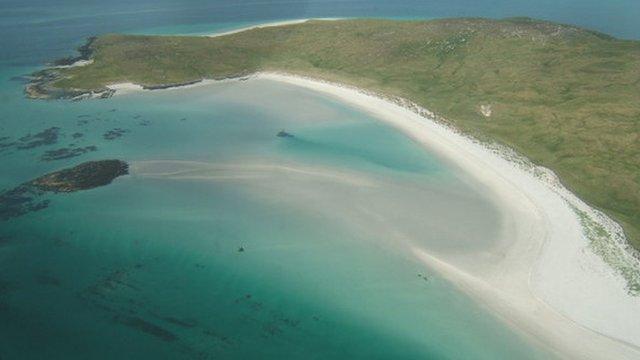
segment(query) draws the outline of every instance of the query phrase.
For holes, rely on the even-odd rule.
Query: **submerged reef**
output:
[[[51,200],[42,198],[48,193],[68,193],[107,185],[120,176],[128,174],[128,164],[121,160],[103,160],[86,162],[74,167],[50,173],[22,184],[10,190],[0,192],[0,220],[7,220],[14,217],[18,217],[28,213],[41,210],[49,206]]]
[[[18,143],[16,145],[17,148],[22,150],[27,149],[31,149],[42,146],[47,145],[55,144],[58,140],[59,136],[60,128],[56,127],[51,127],[35,134],[28,134],[20,138]]]
[[[120,128],[115,128],[113,129],[108,131],[103,134],[103,138],[106,140],[113,140],[122,137],[125,133],[129,132],[129,130]]]
[[[96,151],[97,147],[92,145],[92,146],[81,147],[63,148],[52,150],[47,151],[39,158],[43,161],[51,161],[65,159],[79,156],[84,154],[88,152]]]

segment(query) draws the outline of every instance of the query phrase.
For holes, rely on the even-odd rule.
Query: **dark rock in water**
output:
[[[126,132],[127,134],[128,130],[119,128],[115,128],[115,129],[110,130],[103,134],[103,138],[107,140],[113,140],[117,138],[122,137]]]
[[[77,50],[80,56],[73,56],[60,59],[56,60],[53,64],[57,66],[66,66],[71,65],[81,60],[89,60],[93,52],[92,44],[96,39],[96,37],[89,37],[84,45],[80,46]]]
[[[79,156],[88,152],[96,151],[98,147],[94,146],[85,146],[87,147],[67,148],[63,148],[55,150],[46,151],[41,157],[41,161],[51,161],[70,158],[74,157]]]
[[[48,174],[34,180],[28,183],[42,191],[59,192],[72,192],[80,190],[85,190],[110,184],[117,177],[128,174],[128,164],[120,160],[103,160],[86,162],[72,168],[59,171]]]
[[[244,252],[245,250],[246,249],[242,246],[241,245],[238,249],[238,252]]]
[[[161,327],[143,319],[139,317],[134,316],[128,317],[116,316],[114,319],[118,322],[132,328],[156,337],[164,341],[170,342],[178,339],[176,335]]]
[[[128,164],[120,160],[104,160],[83,163],[75,167],[51,173],[22,184],[11,190],[0,192],[0,220],[5,220],[47,208],[50,204],[50,200],[41,198],[48,192],[58,193],[63,192],[71,192],[89,189],[109,184],[117,177],[128,174]]]
[[[284,130],[282,130],[277,133],[277,137],[286,138],[292,138],[295,136],[289,133]]]
[[[55,144],[58,140],[60,128],[56,127],[52,127],[35,134],[29,134],[24,136],[19,139],[19,143],[17,146],[18,149],[30,149],[41,146]]]

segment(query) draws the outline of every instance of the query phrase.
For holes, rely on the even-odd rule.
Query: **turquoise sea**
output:
[[[130,161],[133,173],[105,187],[64,195],[51,195],[48,208],[0,223],[0,359],[415,359],[546,359],[550,357],[412,257],[408,247],[418,245],[440,255],[489,247],[497,237],[503,216],[484,190],[451,165],[365,113],[321,94],[265,80],[253,80],[184,89],[141,93],[92,101],[29,101],[22,96],[23,78],[52,59],[71,54],[86,36],[108,32],[180,34],[226,30],[261,22],[306,17],[339,16],[417,17],[525,15],[575,23],[625,37],[638,38],[640,26],[634,21],[640,10],[636,1],[544,1],[535,6],[523,1],[400,1],[395,3],[379,1],[109,1],[4,1],[0,6],[0,189],[9,189],[42,174],[89,160],[115,158]],[[64,148],[85,150],[80,156],[46,161],[47,152]],[[45,132],[47,141],[25,146]],[[294,137],[276,137],[282,129]]]

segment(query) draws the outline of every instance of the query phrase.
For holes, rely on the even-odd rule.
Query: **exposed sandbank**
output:
[[[271,27],[291,25],[304,23],[311,20],[338,20],[344,18],[308,18],[304,19],[298,19],[281,21],[259,24],[251,26],[241,28],[228,31],[214,33],[205,35],[205,36],[210,37],[216,37],[228,35],[242,32],[254,29],[266,28]]]

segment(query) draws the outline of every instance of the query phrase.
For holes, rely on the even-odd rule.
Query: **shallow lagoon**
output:
[[[413,258],[407,247],[418,245],[440,254],[474,251],[490,246],[500,233],[502,215],[481,190],[449,164],[423,150],[401,134],[365,114],[322,95],[263,79],[174,90],[138,93],[102,101],[37,103],[47,121],[35,117],[4,125],[13,138],[54,125],[61,128],[57,143],[28,150],[11,150],[2,155],[3,162],[18,169],[2,181],[15,184],[37,174],[91,159],[122,158],[132,162],[132,175],[103,188],[66,195],[53,195],[50,208],[2,223],[0,252],[0,333],[3,358],[77,357],[106,358],[133,356],[137,358],[246,358],[259,353],[262,358],[534,358],[541,356],[528,343]],[[40,153],[72,142],[78,146],[95,145],[99,150],[73,158],[47,162],[37,160]],[[113,129],[125,130],[120,137],[108,140],[103,135]],[[282,128],[295,137],[276,137]],[[76,140],[69,135],[78,132],[84,135]]]

